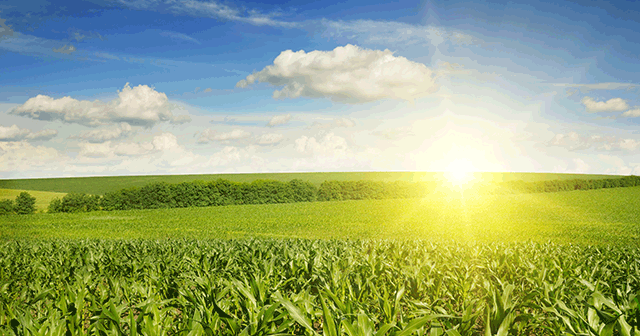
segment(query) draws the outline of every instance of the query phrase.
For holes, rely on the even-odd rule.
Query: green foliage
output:
[[[89,195],[85,194],[69,193],[62,198],[62,200],[56,198],[52,200],[49,206],[48,212],[52,213],[61,212],[71,213],[80,212],[87,212],[100,210],[100,201],[101,197],[98,195]]]
[[[607,188],[630,187],[640,186],[640,176],[625,176],[620,178],[596,179],[582,179],[562,180],[540,181],[533,182],[515,181],[502,182],[498,184],[505,192],[520,193],[556,192],[561,191],[582,190],[586,190]]]
[[[51,200],[47,210],[48,213],[57,213],[62,212],[62,200],[56,197]]]
[[[33,214],[35,211],[35,205],[36,199],[27,192],[21,192],[16,198],[14,207],[16,214]]]
[[[13,200],[7,199],[3,200],[0,200],[0,215],[6,215],[15,213],[15,208]]]
[[[268,180],[257,180],[250,183],[240,183],[219,179],[214,181],[207,182],[199,181],[170,184],[162,182],[154,183],[138,188],[132,188],[106,193],[102,199],[101,205],[104,210],[121,210],[196,207],[217,206],[241,204],[263,204],[304,202],[315,201],[317,190],[313,184],[299,180],[284,182]]]
[[[347,335],[352,336],[471,335],[640,335],[640,263],[640,249],[636,247],[597,247],[528,242],[479,244],[439,243],[419,240],[401,241],[274,239],[229,240],[33,240],[0,242],[0,335],[228,335]]]
[[[325,181],[320,186],[317,199],[321,201],[361,200],[366,199],[383,199],[406,198],[421,198],[432,192],[436,186],[436,182],[410,182],[400,181],[390,182],[368,181]]]

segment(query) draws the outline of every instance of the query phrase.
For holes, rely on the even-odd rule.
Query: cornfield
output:
[[[640,250],[634,247],[597,247],[534,242],[468,244],[450,242],[359,240],[242,239],[238,240],[38,240],[5,241],[0,243],[0,335],[388,335],[640,335]]]

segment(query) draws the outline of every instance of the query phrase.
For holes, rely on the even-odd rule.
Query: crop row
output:
[[[11,335],[283,335],[562,335],[639,335],[640,250],[633,248],[602,248],[532,243],[471,245],[417,241],[350,241],[251,239],[198,241],[181,240],[159,241],[86,240],[4,241],[0,248],[0,333]]]

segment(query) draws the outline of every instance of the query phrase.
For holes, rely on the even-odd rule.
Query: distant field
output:
[[[30,216],[8,216],[0,219],[0,236],[5,239],[40,238],[164,239],[171,238],[191,238],[198,239],[256,237],[330,239],[407,239],[454,240],[458,242],[507,242],[528,241],[601,245],[640,246],[640,187],[532,194],[486,196],[475,198],[444,198],[430,195],[423,199],[380,200],[232,206],[172,209],[99,212],[74,214],[38,214]]]
[[[48,207],[51,200],[56,197],[60,199],[66,195],[66,193],[61,193],[41,191],[28,190],[10,189],[0,189],[0,200],[5,199],[10,199],[14,200],[21,192],[26,191],[32,196],[36,198],[36,211],[46,211]]]
[[[104,177],[53,178],[39,179],[22,179],[0,180],[0,188],[7,189],[14,189],[35,190],[66,193],[72,192],[102,195],[107,192],[129,187],[142,186],[154,182],[178,183],[186,181],[200,180],[205,181],[215,180],[220,178],[238,182],[249,182],[259,179],[265,179],[283,181],[289,181],[293,179],[300,179],[318,185],[327,180],[351,181],[356,180],[387,181],[430,181],[441,177],[442,173],[424,172],[340,172],[338,173],[276,173],[254,174],[226,174],[192,175],[124,176]],[[534,181],[565,179],[600,179],[618,177],[609,175],[566,174],[544,173],[478,173],[477,177],[486,181],[509,181],[513,180]]]

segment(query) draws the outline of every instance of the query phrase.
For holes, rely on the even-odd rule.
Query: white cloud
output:
[[[624,160],[616,156],[599,154],[598,157],[606,168],[603,174],[628,175],[640,175],[640,164],[635,163],[631,163],[627,164]]]
[[[101,143],[112,140],[115,140],[126,137],[134,133],[131,126],[126,123],[121,123],[118,127],[109,129],[101,129],[86,131],[77,136],[70,137],[76,139],[81,139],[87,141],[91,143]]]
[[[109,102],[81,100],[77,100],[67,96],[59,99],[43,95],[39,95],[28,100],[23,104],[14,109],[9,113],[41,120],[60,120],[67,123],[76,123],[88,126],[95,126],[123,122],[140,126],[150,127],[164,121],[171,121],[174,117],[171,111],[173,106],[168,101],[166,94],[158,92],[146,85],[139,85],[133,88],[127,83],[119,93],[117,98]]]
[[[178,143],[175,135],[168,132],[164,132],[153,137],[151,142],[136,143],[134,142],[114,143],[110,140],[103,143],[80,143],[80,156],[87,157],[114,158],[118,156],[138,156],[162,152],[169,152],[176,151],[183,152],[184,150]]]
[[[575,132],[570,132],[566,134],[556,134],[549,143],[550,146],[554,146],[563,147],[571,151],[588,149],[592,148],[597,150],[606,151],[620,150],[633,151],[640,148],[640,141],[633,139],[625,139],[613,136],[592,135],[588,136],[581,135]]]
[[[58,151],[52,148],[41,146],[36,146],[24,141],[19,142],[0,142],[0,171],[17,173],[36,169],[41,172],[51,169],[60,169],[59,166],[63,160]]]
[[[640,108],[638,107],[634,107],[636,108],[627,111],[622,114],[623,117],[640,117]]]
[[[283,86],[282,90],[274,90],[273,98],[294,98],[303,97],[318,98],[325,97],[335,101],[351,103],[361,103],[387,99],[412,100],[429,95],[438,89],[433,71],[421,63],[417,63],[400,56],[395,56],[388,49],[383,51],[364,49],[350,44],[330,51],[314,51],[307,53],[302,50],[295,52],[290,50],[284,51],[275,59],[274,63],[238,82],[236,87],[246,87],[257,82],[264,82],[278,87]]]
[[[211,141],[219,141],[223,142],[226,141],[237,140],[249,137],[251,135],[250,133],[240,129],[235,129],[229,132],[221,133],[215,131],[211,129],[207,129],[201,133],[198,142],[201,143],[207,143]]]
[[[610,99],[605,102],[599,102],[590,97],[584,97],[581,101],[583,105],[585,105],[587,112],[593,112],[591,113],[602,112],[614,112],[623,111],[629,108],[629,107],[625,100],[621,98],[614,98]]]
[[[299,153],[310,154],[317,156],[324,156],[328,157],[345,156],[348,151],[348,145],[345,139],[332,133],[324,134],[324,137],[318,140],[314,137],[303,136],[295,140],[295,148]]]
[[[27,135],[27,139],[36,140],[49,140],[57,136],[58,132],[57,130],[50,129],[46,129]]]
[[[314,121],[310,127],[311,128],[328,129],[341,127],[350,128],[355,126],[356,125],[354,121],[350,119],[346,118],[336,118],[331,121],[327,122],[324,122]]]
[[[144,155],[150,153],[156,149],[153,143],[137,143],[130,142],[124,143],[119,144],[113,148],[113,154],[120,156],[137,156]]]
[[[575,172],[578,173],[587,173],[589,170],[590,166],[581,159],[577,158],[575,159],[573,159],[574,169]]]
[[[75,46],[71,45],[65,45],[61,47],[56,49],[57,48],[52,48],[53,51],[59,53],[66,54],[70,54],[76,51],[76,50]]]
[[[159,150],[172,150],[180,147],[177,142],[176,136],[171,133],[166,132],[154,137],[152,142],[154,149]]]
[[[18,141],[24,139],[31,132],[27,129],[21,129],[15,124],[10,127],[6,127],[0,126],[0,141]]]
[[[0,126],[0,142],[12,141],[31,140],[50,140],[58,134],[58,130],[48,129],[42,130],[34,133],[27,129],[23,129],[14,124],[13,126],[7,127]]]
[[[274,145],[282,141],[283,137],[283,135],[282,134],[272,133],[267,133],[269,134],[264,134],[259,137],[258,136],[257,143],[259,145]]]
[[[114,151],[111,145],[111,141],[108,141],[104,143],[81,143],[80,148],[79,155],[85,157],[107,157],[112,156]]]
[[[280,115],[272,117],[267,125],[267,126],[272,127],[285,124],[289,122],[292,119],[291,114],[288,114],[284,115]]]

